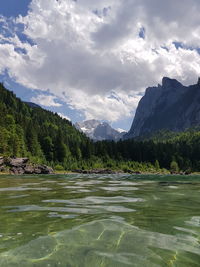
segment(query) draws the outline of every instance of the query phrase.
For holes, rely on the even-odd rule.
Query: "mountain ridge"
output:
[[[200,125],[200,80],[199,78],[197,84],[185,86],[175,79],[171,79],[167,77],[163,77],[162,81],[162,85],[158,84],[158,86],[152,87],[147,87],[145,94],[140,101],[138,105],[134,119],[130,130],[124,137],[124,139],[134,138],[152,134],[161,130],[169,130],[177,132],[183,131],[189,128],[194,127]]]

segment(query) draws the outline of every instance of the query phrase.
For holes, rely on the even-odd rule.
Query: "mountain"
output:
[[[197,84],[189,86],[184,86],[179,82],[177,80],[164,77],[162,81],[162,85],[158,85],[157,87],[151,87],[147,88],[144,97],[140,100],[130,131],[123,137],[126,139],[144,136],[149,136],[158,131],[163,130],[168,130],[176,132],[181,132],[188,128],[195,127],[200,125],[200,78]]]
[[[131,139],[118,142],[106,141],[94,142],[87,137],[84,133],[79,131],[72,125],[70,121],[63,119],[57,114],[41,108],[32,108],[18,98],[10,91],[8,91],[0,82],[0,172],[3,170],[2,161],[3,156],[7,163],[8,158],[19,157],[26,157],[36,164],[47,164],[58,170],[79,170],[83,171],[91,169],[106,169],[132,171],[151,171],[156,168],[156,172],[160,167],[169,169],[172,163],[176,161],[181,170],[185,170],[200,171],[200,163],[199,159],[200,149],[200,131],[187,131],[170,137],[168,133],[163,141],[151,140],[142,141]],[[184,87],[176,81],[168,80],[168,85],[174,84],[182,93],[180,99],[178,93],[172,94],[174,98],[170,101],[182,108],[177,115],[172,108],[175,118],[182,115],[181,112],[185,111],[185,122],[182,118],[182,123],[186,123],[191,120],[190,116],[198,121],[197,112],[194,107],[199,108],[199,98],[198,94],[200,82],[196,85],[189,87]],[[93,134],[98,137],[103,135],[107,138],[113,138],[113,130],[108,124],[95,121],[93,121],[84,126],[89,130],[93,129]],[[163,91],[162,84],[157,91]],[[148,107],[145,115],[148,120]],[[160,93],[158,100],[162,97],[162,93]],[[173,105],[169,105],[169,109],[173,107]],[[154,98],[152,96],[152,103]]]
[[[101,122],[97,120],[86,120],[88,121],[80,122],[75,124],[75,127],[86,134],[89,138],[95,140],[95,141],[108,140],[112,140],[116,141],[121,139],[125,133],[125,131],[122,132],[121,128],[120,131],[113,129],[109,124],[105,122]]]

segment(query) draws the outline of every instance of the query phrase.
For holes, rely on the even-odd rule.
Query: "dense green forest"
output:
[[[166,131],[147,140],[128,140],[116,142],[112,141],[103,141],[95,143],[81,133],[67,120],[62,118],[57,114],[43,109],[39,107],[32,107],[18,99],[13,93],[4,88],[3,84],[0,84],[0,156],[6,156],[29,157],[31,161],[38,163],[45,163],[59,170],[68,170],[80,168],[83,169],[100,168],[121,169],[125,171],[130,170],[141,171],[159,171],[163,168],[177,171],[179,170],[200,171],[200,131],[196,130],[173,134]]]
[[[83,134],[76,130],[68,120],[62,118],[58,115],[40,108],[31,108],[28,104],[24,103],[11,92],[4,88],[3,84],[0,84],[0,155],[7,156],[28,156],[33,162],[48,163],[54,165],[60,163],[67,168],[70,165],[77,160],[87,157],[87,148],[91,141]]]

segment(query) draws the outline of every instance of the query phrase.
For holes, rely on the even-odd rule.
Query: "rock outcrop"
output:
[[[23,167],[28,163],[29,159],[27,158],[5,158],[4,161],[6,164],[7,165],[11,167]]]
[[[20,175],[23,174],[53,174],[54,172],[52,168],[45,165],[32,164],[30,163],[28,158],[17,158],[13,157],[13,158],[0,157],[0,172],[2,172],[6,170],[10,172],[10,174]]]
[[[147,88],[144,97],[140,100],[133,123],[130,130],[124,137],[124,139],[134,138],[136,137],[147,136],[164,129],[177,132],[186,130],[185,129],[197,126],[200,126],[200,78],[197,84],[186,87],[176,80],[164,77],[162,81],[162,85],[158,85],[157,87],[153,87]]]

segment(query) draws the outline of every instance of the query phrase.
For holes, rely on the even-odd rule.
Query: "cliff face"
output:
[[[162,81],[162,85],[158,85],[157,87],[151,87],[147,88],[144,97],[140,101],[130,131],[125,135],[125,139],[148,135],[163,129],[167,129],[173,131],[182,131],[188,128],[200,125],[200,79],[196,85],[192,85],[187,87],[178,82],[177,80],[164,77]]]

